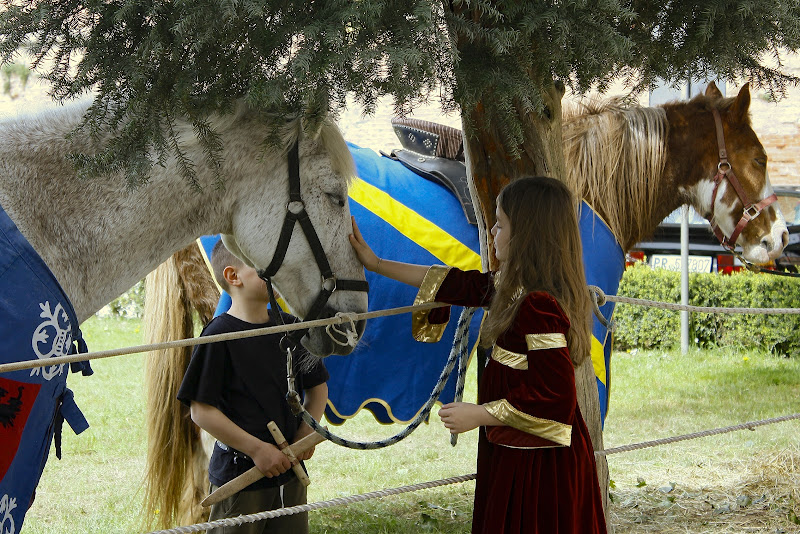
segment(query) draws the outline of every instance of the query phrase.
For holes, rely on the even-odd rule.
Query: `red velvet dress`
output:
[[[482,427],[479,438],[476,486],[472,532],[484,534],[597,534],[606,532],[601,496],[591,440],[577,403],[574,371],[564,337],[571,324],[554,298],[547,293],[534,292],[527,295],[512,326],[499,338],[482,376],[477,401],[506,426]],[[494,293],[491,274],[433,267],[423,283],[417,302],[432,300],[463,306],[488,306]],[[430,331],[447,322],[450,308],[440,308],[425,312],[417,312],[414,318],[415,338],[429,341],[433,339]]]

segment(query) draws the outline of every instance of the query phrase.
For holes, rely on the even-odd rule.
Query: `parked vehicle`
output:
[[[744,267],[739,260],[722,246],[712,232],[709,223],[690,207],[689,212],[689,272],[717,272],[728,273],[739,270]],[[637,243],[628,254],[628,262],[645,261],[651,266],[676,270],[680,270],[681,209],[678,209],[663,220],[651,239]],[[800,186],[774,186],[775,192],[789,232],[789,242],[782,254],[769,268],[793,272],[797,272],[800,267]]]

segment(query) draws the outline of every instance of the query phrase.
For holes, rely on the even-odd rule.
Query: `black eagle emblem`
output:
[[[1,387],[0,388],[0,423],[3,427],[8,428],[12,426],[17,415],[20,411],[23,404],[22,399],[22,395],[24,388],[20,386],[16,397],[5,399],[9,392]]]

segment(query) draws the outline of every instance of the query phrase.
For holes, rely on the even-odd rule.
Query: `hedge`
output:
[[[691,312],[690,337],[698,347],[729,346],[742,349],[765,349],[772,353],[788,356],[796,355],[800,350],[800,316],[792,314],[770,315],[702,313]],[[689,278],[689,304],[697,306],[748,308],[800,308],[800,278],[779,276],[742,271],[731,275],[722,275],[714,273],[690,273]],[[623,303],[616,306],[613,318],[615,324],[614,339],[615,349],[648,348],[669,348],[680,344],[680,312]],[[639,263],[625,270],[618,293],[623,296],[680,304],[680,273],[651,268],[645,264]]]

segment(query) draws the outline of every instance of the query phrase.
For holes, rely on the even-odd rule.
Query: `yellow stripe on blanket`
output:
[[[396,200],[380,189],[356,177],[350,188],[349,193],[350,198],[386,222],[402,234],[425,249],[446,265],[453,266],[463,270],[481,270],[481,259],[479,255],[435,224],[408,207]]]
[[[591,356],[594,369],[596,376],[603,384],[607,386],[606,381],[606,371],[604,347],[593,335],[591,341]]]

